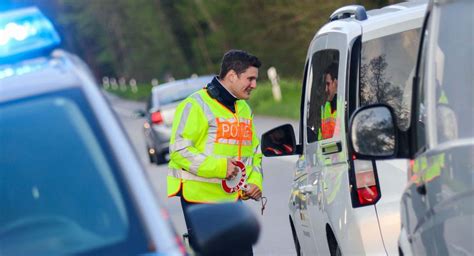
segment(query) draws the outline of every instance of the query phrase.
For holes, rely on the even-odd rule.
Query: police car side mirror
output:
[[[268,131],[262,135],[261,142],[261,150],[264,156],[270,157],[277,156],[282,156],[293,155],[297,153],[297,146],[295,140],[295,136],[293,128],[291,124],[285,124]]]
[[[398,141],[396,126],[393,112],[389,106],[382,104],[375,104],[360,108],[351,117],[349,130],[350,132],[350,142],[354,152],[359,159],[383,159],[395,157],[397,153]]]
[[[260,232],[260,225],[256,216],[247,206],[242,203],[221,203],[217,204],[202,204],[194,205],[188,208],[188,213],[191,231],[194,239],[191,245],[198,255],[242,255],[242,252],[248,251],[258,240]]]

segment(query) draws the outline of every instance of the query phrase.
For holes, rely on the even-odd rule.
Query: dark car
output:
[[[0,31],[4,31],[0,53],[0,255],[187,255],[186,249],[171,223],[168,213],[160,204],[141,164],[123,129],[84,62],[74,55],[56,48],[61,41],[50,23],[35,7],[0,13]],[[248,209],[236,204],[223,204],[196,209],[192,217],[198,219],[230,210],[243,217],[231,220],[214,215],[213,223],[204,226],[194,219],[194,232],[202,238],[197,245],[198,251],[211,252],[222,250],[231,236],[224,235],[236,232],[236,236],[246,236],[251,238],[243,242],[237,241],[236,248],[245,248],[256,242],[259,230],[258,222]],[[17,28],[13,30],[4,29],[5,24]],[[20,38],[17,31],[24,31]],[[228,226],[221,225],[224,220]]]
[[[352,143],[359,157],[374,159],[394,157],[412,159],[408,174],[408,182],[401,199],[401,231],[399,239],[399,251],[401,255],[472,255],[474,251],[474,107],[473,99],[474,93],[474,49],[473,45],[474,31],[474,2],[470,0],[437,0],[430,3],[425,19],[417,67],[413,81],[413,104],[411,108],[411,124],[408,130],[403,131],[396,128],[392,109],[384,105],[369,106],[361,110],[353,116],[351,125]],[[364,138],[364,134],[371,135]]]
[[[162,84],[153,88],[146,105],[146,113],[141,114],[147,118],[144,124],[144,131],[148,155],[151,163],[161,164],[166,163],[169,159],[169,144],[171,133],[171,129],[176,108],[179,103],[187,97],[198,90],[204,88],[212,80],[213,76],[203,76],[199,77],[174,81]]]

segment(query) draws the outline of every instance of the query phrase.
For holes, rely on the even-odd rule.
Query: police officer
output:
[[[324,73],[325,89],[327,98],[325,104],[321,108],[321,127],[318,133],[318,140],[327,139],[332,137],[336,129],[337,98],[337,93],[338,77],[337,75],[338,71],[338,67],[337,63],[332,63],[327,68]]]
[[[183,211],[189,235],[189,243],[193,246],[193,233],[189,226],[187,208],[193,204],[216,203],[250,198],[258,201],[262,195],[262,177],[261,161],[262,155],[259,149],[259,143],[253,122],[253,115],[246,101],[256,87],[256,81],[258,77],[258,68],[262,65],[258,58],[244,51],[238,50],[230,50],[223,57],[219,76],[215,77],[205,88],[193,94],[180,103],[175,114],[170,142],[170,160],[167,181],[168,196],[180,196]],[[221,184],[223,179],[231,179],[237,175],[238,170],[235,164],[236,160],[242,161],[246,167],[248,190],[229,193],[224,191]],[[243,255],[252,255],[252,247]]]

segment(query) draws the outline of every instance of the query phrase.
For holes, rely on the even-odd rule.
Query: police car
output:
[[[357,108],[374,103],[386,103],[396,109],[397,125],[404,130],[409,122],[406,108],[410,106],[405,93],[411,92],[411,75],[414,71],[421,27],[426,8],[426,1],[411,1],[367,11],[363,6],[355,5],[340,7],[330,16],[329,22],[317,31],[309,45],[305,63],[300,113],[299,141],[297,145],[292,127],[287,125],[278,127],[262,135],[262,152],[267,156],[298,154],[299,158],[296,162],[289,203],[289,218],[296,249],[298,255],[393,255],[398,253],[397,241],[400,230],[400,197],[406,184],[407,160],[382,161],[369,161],[357,158],[348,142],[348,131],[349,117]],[[278,155],[265,150],[268,144],[275,148],[273,139],[277,133],[285,134],[281,141],[289,145],[293,152],[281,151]]]
[[[53,255],[76,254],[101,255],[186,255],[186,249],[171,225],[169,217],[156,198],[142,166],[113,111],[99,89],[86,64],[76,56],[57,48],[61,40],[51,23],[37,8],[32,7],[0,13],[0,239],[0,255]],[[194,230],[199,237],[197,249],[206,252],[213,252],[229,245],[228,240],[234,237],[224,235],[232,233],[248,237],[245,241],[231,243],[236,248],[248,246],[258,238],[258,222],[241,203],[198,207],[193,214],[193,218],[212,217],[216,226],[202,225],[202,221],[194,220]],[[223,210],[233,211],[246,217],[229,220],[216,215]],[[227,226],[220,225],[220,221],[226,221]]]

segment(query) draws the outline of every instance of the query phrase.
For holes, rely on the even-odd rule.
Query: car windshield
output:
[[[64,91],[0,104],[0,255],[54,255],[77,254],[109,255],[125,253],[129,255],[146,252],[147,247],[146,238],[130,198],[124,193],[126,189],[107,143],[80,89],[71,89]]]
[[[160,107],[177,102],[181,101],[196,91],[204,87],[211,81],[212,77],[205,77],[197,79],[190,79],[182,81],[177,81],[166,84],[159,86],[154,90],[154,94]]]
[[[471,0],[463,0],[459,1],[450,1],[438,3],[439,8],[434,8],[432,13],[431,36],[433,44],[429,47],[429,72],[427,77],[428,83],[434,90],[434,95],[438,106],[443,104],[453,111],[453,115],[454,119],[450,119],[448,124],[451,129],[457,128],[457,132],[454,136],[458,138],[470,138],[474,137],[474,130],[472,129],[474,122],[474,105],[473,101],[474,91],[473,80],[474,82],[474,53],[473,49],[474,31],[474,17],[473,13],[474,9],[474,2]],[[448,138],[438,133],[438,141],[441,142]],[[442,111],[438,107],[438,116]],[[437,121],[441,122],[439,116]]]

